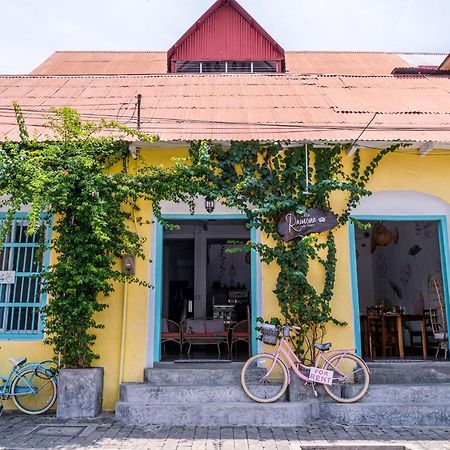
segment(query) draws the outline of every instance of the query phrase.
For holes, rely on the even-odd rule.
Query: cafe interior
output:
[[[448,340],[442,272],[442,265],[437,221],[363,221],[367,228],[356,227],[355,231],[358,285],[359,308],[361,325],[361,339],[363,356],[368,359],[414,359],[447,358]]]
[[[188,220],[174,222],[179,228],[165,231],[163,255],[163,286],[161,336],[161,357],[162,361],[187,362],[208,360],[223,361],[240,361],[249,358],[251,342],[251,263],[250,252],[241,248],[251,237],[244,221],[236,220],[205,221]]]

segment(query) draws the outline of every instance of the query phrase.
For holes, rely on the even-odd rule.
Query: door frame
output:
[[[450,324],[450,293],[449,289],[450,271],[449,229],[446,215],[403,215],[399,216],[393,215],[361,215],[356,214],[351,216],[351,218],[363,221],[438,221],[438,236],[440,253],[443,284],[443,290],[446,313],[447,324]],[[350,255],[350,264],[351,290],[353,310],[353,320],[356,350],[358,355],[362,356],[359,300],[358,283],[356,253],[355,226],[352,222],[348,222],[348,228]]]
[[[154,236],[152,258],[154,262],[154,276],[150,278],[154,288],[154,296],[150,296],[150,301],[154,298],[154,308],[149,307],[153,312],[149,318],[149,340],[148,338],[149,350],[147,360],[148,367],[161,360],[161,328],[163,293],[163,246],[164,232],[163,225],[159,222],[155,220],[152,236]],[[255,329],[257,325],[256,318],[262,314],[262,295],[260,269],[260,261],[256,251],[252,249],[250,269],[251,273],[250,297],[251,325],[251,351],[252,355],[256,354],[258,350],[258,344]],[[214,221],[226,220],[247,221],[247,216],[240,214],[163,214],[162,218],[169,221],[184,220],[216,220]],[[259,242],[259,233],[257,229],[251,227],[250,232],[251,242]]]

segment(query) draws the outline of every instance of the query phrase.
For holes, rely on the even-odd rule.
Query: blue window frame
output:
[[[26,213],[18,213],[14,217],[7,234],[0,246],[0,271],[12,271],[14,276],[13,284],[0,284],[0,339],[43,339],[43,325],[41,317],[41,308],[45,305],[47,297],[42,288],[41,272],[47,268],[49,261],[49,251],[45,251],[43,257],[38,256],[39,234],[27,235],[28,222]],[[49,242],[51,231],[51,222],[42,218],[41,222],[45,240]],[[0,212],[0,226],[4,226],[5,214]]]

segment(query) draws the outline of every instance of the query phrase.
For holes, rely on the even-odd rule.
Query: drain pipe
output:
[[[123,295],[122,319],[121,333],[120,352],[119,375],[119,388],[120,390],[120,385],[123,381],[124,364],[125,348],[126,328],[127,314],[128,292],[128,281],[125,279]]]

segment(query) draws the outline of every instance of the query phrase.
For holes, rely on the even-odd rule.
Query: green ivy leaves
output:
[[[339,145],[319,147],[291,146],[287,143],[233,142],[227,147],[206,142],[192,142],[189,151],[189,158],[178,160],[173,167],[156,167],[139,160],[140,168],[130,173],[128,142],[114,137],[103,137],[101,131],[115,130],[140,141],[154,142],[157,138],[112,122],[91,123],[82,121],[78,113],[70,108],[52,110],[49,140],[43,143],[30,139],[19,106],[14,105],[22,143],[5,142],[0,148],[0,203],[8,208],[7,223],[23,205],[30,205],[29,232],[38,230],[40,216],[44,213],[54,217],[54,235],[50,246],[58,257],[48,272],[43,274],[44,287],[50,295],[50,301],[44,311],[46,318],[46,342],[61,354],[63,364],[70,367],[87,367],[98,357],[94,349],[96,336],[94,330],[102,327],[94,317],[108,306],[100,300],[112,294],[114,281],[126,278],[116,269],[117,257],[131,253],[143,257],[143,240],[138,233],[135,224],[142,223],[138,203],[141,199],[152,201],[154,217],[170,227],[161,217],[160,202],[164,200],[187,203],[193,213],[195,197],[208,195],[244,213],[248,219],[248,227],[260,229],[269,242],[245,243],[244,248],[258,251],[262,261],[268,264],[276,262],[280,269],[275,289],[281,312],[286,322],[300,326],[302,332],[293,340],[297,351],[306,354],[305,358],[313,358],[313,344],[323,338],[327,322],[343,325],[334,318],[330,307],[336,276],[336,246],[333,231],[321,236],[312,235],[286,243],[280,239],[277,229],[278,220],[283,213],[294,211],[300,214],[311,208],[332,209],[331,194],[337,191],[348,193],[348,201],[343,211],[337,211],[339,224],[344,224],[362,196],[369,195],[366,185],[384,156],[396,149],[397,145],[381,150],[363,169],[359,149],[353,156],[349,174],[344,168],[343,160],[347,157],[347,147]],[[318,263],[324,274],[322,287],[316,290],[310,279]],[[111,169],[120,163],[121,170]]]
[[[336,191],[347,192],[348,201],[343,211],[336,211],[340,225],[346,223],[352,208],[358,203],[360,198],[371,193],[364,188],[383,157],[396,149],[398,145],[379,152],[361,173],[361,162],[359,150],[354,154],[350,172],[345,171],[343,161],[347,157],[347,147],[342,145],[315,147],[309,150],[305,146],[295,147],[276,142],[263,144],[255,141],[247,142],[232,142],[229,148],[203,142],[191,143],[192,166],[203,179],[199,186],[199,193],[205,195],[211,192],[225,204],[246,214],[251,227],[259,228],[273,243],[248,243],[246,248],[254,248],[259,254],[263,262],[269,264],[275,261],[280,269],[275,290],[281,312],[286,322],[300,326],[302,331],[293,341],[297,351],[308,358],[313,358],[313,344],[324,337],[326,323],[344,325],[333,317],[330,306],[336,277],[336,246],[333,232],[329,232],[323,237],[312,235],[286,243],[282,241],[277,231],[278,220],[283,213],[294,211],[300,214],[311,208],[332,209],[331,194]],[[310,280],[312,270],[316,270],[311,261],[316,261],[322,267],[324,274],[322,289],[316,290]],[[306,158],[307,150],[310,157]],[[308,175],[308,189],[306,193]]]

